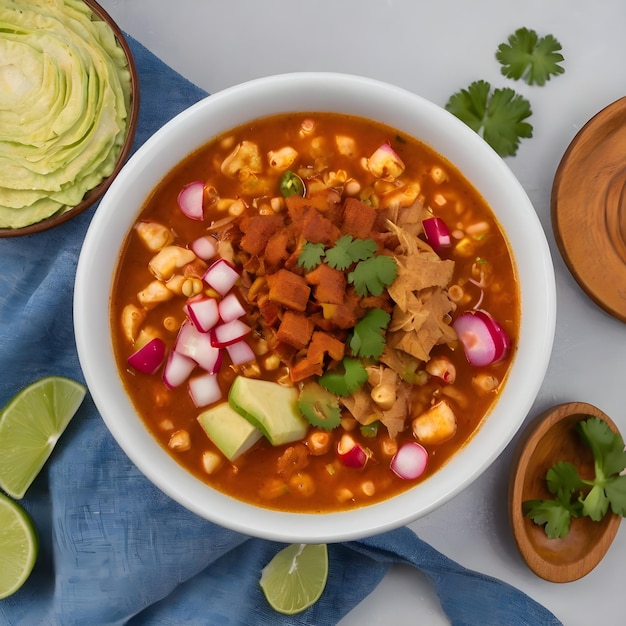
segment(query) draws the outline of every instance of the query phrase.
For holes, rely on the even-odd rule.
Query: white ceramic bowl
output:
[[[500,157],[476,134],[447,111],[405,90],[366,78],[328,73],[297,73],[259,79],[215,93],[180,114],[148,140],[127,163],[103,198],[86,236],[77,269],[74,309],[76,338],[80,362],[94,402],[115,439],[138,468],[165,493],[198,515],[242,533],[287,542],[332,542],[356,539],[400,527],[437,508],[473,482],[500,454],[520,428],[537,395],[549,361],[554,333],[556,312],[554,275],[549,249],[540,222],[524,190]],[[290,514],[257,508],[223,495],[190,475],[169,456],[143,426],[123,388],[114,358],[109,321],[109,300],[120,247],[148,195],[167,172],[183,158],[221,132],[258,117],[282,112],[315,110],[348,113],[382,122],[428,143],[461,170],[487,200],[507,234],[516,260],[522,297],[519,347],[499,401],[472,440],[434,475],[411,490],[382,503],[346,512],[327,514]]]

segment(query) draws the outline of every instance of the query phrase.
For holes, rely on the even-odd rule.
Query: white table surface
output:
[[[249,79],[276,73],[311,70],[338,71],[364,75],[401,86],[443,106],[452,93],[481,77],[496,86],[511,86],[532,101],[534,138],[524,141],[516,157],[506,159],[532,200],[544,227],[553,254],[558,290],[558,313],[555,343],[547,375],[528,419],[552,405],[568,401],[586,401],[604,410],[626,433],[626,327],[590,301],[567,270],[554,241],[550,216],[550,195],[553,176],[566,147],[585,122],[605,106],[625,95],[626,7],[624,0],[440,0],[428,2],[417,0],[230,0],[99,0],[121,27],[180,73],[211,93]],[[410,525],[419,536],[464,566],[507,580],[549,608],[568,626],[595,624],[614,626],[625,624],[626,534],[623,528],[602,563],[581,581],[564,584],[549,583],[535,576],[521,559],[509,528],[506,507],[507,482],[513,443],[471,487],[434,512]],[[434,626],[448,622],[426,577],[409,567],[394,567],[375,591],[341,621],[341,626],[385,624]],[[497,46],[522,25],[534,29],[541,35],[552,33],[562,43],[566,72],[540,88],[505,80],[494,57]]]

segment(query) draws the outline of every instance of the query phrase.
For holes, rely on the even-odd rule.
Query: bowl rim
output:
[[[124,33],[115,21],[103,7],[94,0],[82,0],[102,21],[108,23],[117,41],[123,50],[127,59],[131,82],[130,95],[130,107],[128,112],[128,122],[126,129],[125,137],[112,172],[95,187],[87,192],[80,203],[59,214],[55,214],[38,222],[18,228],[0,228],[0,238],[14,237],[32,234],[48,230],[67,221],[83,212],[101,199],[115,178],[121,170],[132,150],[139,117],[140,93],[138,72],[132,51]]]
[[[476,133],[438,105],[400,87],[362,76],[329,72],[297,72],[254,79],[210,95],[180,113],[147,140],[130,159],[106,193],[90,224],[78,262],[74,300],[74,321],[79,360],[94,401],[106,425],[134,464],[162,491],[196,514],[220,525],[245,534],[278,541],[311,543],[344,541],[372,535],[406,525],[447,502],[474,481],[500,455],[522,425],[541,387],[551,354],[556,322],[556,286],[551,256],[545,234],[529,198],[507,165]],[[137,416],[127,421],[114,418],[134,410],[124,391],[113,358],[110,336],[109,305],[113,276],[108,277],[106,286],[92,278],[95,271],[103,272],[102,254],[116,250],[114,269],[123,242],[110,233],[117,228],[126,237],[153,185],[136,181],[144,176],[160,177],[191,151],[172,142],[195,131],[197,148],[215,135],[206,126],[211,115],[220,115],[220,131],[235,127],[252,100],[255,112],[240,123],[263,117],[267,109],[280,113],[273,104],[277,95],[285,102],[301,99],[305,89],[308,103],[319,105],[296,110],[319,110],[323,101],[329,109],[365,117],[386,102],[385,114],[368,116],[410,134],[401,123],[395,125],[388,118],[401,119],[400,111],[420,125],[419,116],[428,116],[427,135],[440,136],[441,144],[456,148],[444,154],[483,195],[486,183],[496,190],[490,194],[500,204],[515,202],[520,212],[509,216],[509,229],[498,216],[515,255],[532,239],[532,251],[523,267],[516,267],[520,284],[528,290],[522,293],[519,346],[507,378],[526,382],[523,390],[507,383],[489,417],[505,404],[515,408],[515,418],[486,419],[470,441],[432,477],[390,500],[349,511],[322,514],[290,513],[254,507],[219,492],[190,475],[163,450]],[[139,205],[134,212],[115,211],[115,206],[134,206],[126,185],[132,181],[145,188],[143,192],[135,188]],[[474,156],[468,167],[457,165],[463,144],[470,142]],[[360,95],[359,106],[342,104],[347,93]],[[195,124],[200,118],[203,122],[203,139],[198,139]],[[153,162],[167,150],[167,165]],[[141,452],[129,444],[129,436],[142,446]],[[291,104],[283,106],[284,111],[296,109]],[[159,463],[146,459],[154,453]],[[103,372],[104,362],[114,366]],[[93,331],[94,316],[99,331]],[[418,139],[434,144],[421,135]]]

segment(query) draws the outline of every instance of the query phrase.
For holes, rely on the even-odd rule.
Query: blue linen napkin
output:
[[[314,625],[334,625],[375,588],[392,563],[409,563],[429,575],[452,625],[560,625],[551,613],[511,585],[465,568],[445,557],[405,528],[363,540],[329,546],[330,571],[327,587],[318,603],[300,615],[285,617],[274,612],[267,604],[258,583],[261,569],[283,545],[237,534],[195,516],[155,488],[127,458],[107,430],[88,394],[43,471],[21,502],[34,518],[40,534],[40,554],[33,574],[21,590],[0,602],[0,623],[14,626],[35,624],[69,626],[197,624],[205,626]],[[39,234],[0,241],[0,357],[3,372],[0,381],[0,406],[7,402],[21,387],[45,375],[63,375],[84,382],[76,351],[72,321],[72,295],[76,264],[83,238],[95,208],[53,229]],[[129,37],[140,76],[141,104],[135,147],[140,145],[171,117],[206,95]]]

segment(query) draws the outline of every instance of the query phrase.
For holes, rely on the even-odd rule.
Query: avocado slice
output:
[[[226,401],[204,411],[196,418],[207,435],[219,449],[230,461],[234,461],[241,455],[249,450],[264,434],[231,407]]]
[[[238,376],[234,381],[229,392],[228,402],[232,408],[248,420],[265,435],[272,445],[276,446],[302,439],[306,436],[309,426],[308,422],[301,414],[297,407],[298,395],[297,388],[289,387],[274,382]]]

